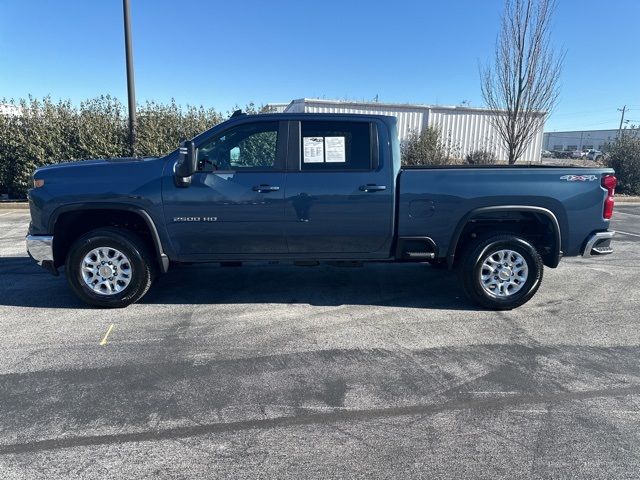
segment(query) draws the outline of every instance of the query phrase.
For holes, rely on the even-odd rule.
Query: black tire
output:
[[[149,289],[157,273],[157,268],[154,257],[147,246],[139,236],[130,231],[116,228],[101,228],[89,232],[78,239],[71,247],[66,258],[65,271],[68,283],[75,294],[82,300],[90,305],[105,308],[121,308],[137,301],[144,296]],[[99,247],[112,248],[118,250],[128,257],[131,267],[131,275],[129,283],[123,290],[117,293],[106,295],[97,293],[88,286],[82,277],[80,268],[85,257],[92,250]]]
[[[520,306],[530,300],[537,291],[542,281],[544,267],[542,259],[536,249],[525,239],[510,234],[503,234],[488,238],[478,239],[466,249],[462,257],[458,270],[465,293],[474,302],[486,308],[494,310],[509,310]],[[494,295],[486,291],[482,284],[481,273],[483,261],[490,255],[501,250],[511,250],[521,255],[527,263],[528,271],[527,279],[517,292],[505,297]]]

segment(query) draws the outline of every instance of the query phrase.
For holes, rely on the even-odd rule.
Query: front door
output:
[[[193,175],[191,185],[185,188],[175,187],[171,171],[163,177],[163,198],[168,234],[178,255],[182,260],[191,256],[197,258],[243,258],[286,253],[287,249],[283,226],[284,192],[285,188],[284,157],[284,143],[286,139],[286,124],[275,121],[242,123],[231,127],[197,143],[199,171]]]

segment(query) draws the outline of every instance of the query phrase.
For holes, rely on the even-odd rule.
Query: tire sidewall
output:
[[[117,233],[97,232],[91,232],[78,240],[69,253],[65,268],[65,272],[71,286],[75,293],[88,303],[98,306],[111,307],[126,306],[136,298],[141,288],[145,283],[146,265],[140,248],[132,241]],[[80,266],[87,253],[94,249],[100,247],[113,248],[118,250],[128,257],[132,268],[132,274],[131,281],[123,291],[113,295],[102,295],[95,292],[86,285],[80,270]]]
[[[542,265],[541,260],[534,247],[523,239],[516,237],[508,239],[493,240],[489,239],[486,243],[480,244],[471,258],[472,262],[471,272],[471,276],[468,280],[475,296],[486,306],[497,309],[510,309],[526,303],[536,292],[542,279]],[[517,293],[504,298],[490,294],[484,290],[480,280],[480,273],[484,259],[492,253],[501,250],[512,250],[521,255],[527,263],[528,271],[528,277],[525,283]]]

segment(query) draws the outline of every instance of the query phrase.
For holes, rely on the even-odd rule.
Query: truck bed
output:
[[[405,237],[428,235],[438,247],[447,248],[451,243],[460,222],[467,218],[469,213],[480,208],[495,206],[532,206],[549,210],[556,217],[562,233],[561,250],[566,255],[578,255],[585,239],[593,230],[607,230],[610,222],[601,217],[606,193],[600,182],[602,175],[614,173],[612,169],[576,167],[515,165],[517,166],[478,166],[402,167],[398,181],[398,236]],[[441,251],[439,256],[444,257],[445,253]]]

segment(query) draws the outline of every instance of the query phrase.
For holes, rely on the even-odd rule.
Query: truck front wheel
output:
[[[155,276],[154,262],[149,250],[141,238],[128,230],[113,228],[101,228],[86,233],[73,244],[68,253],[65,266],[66,277],[71,288],[78,297],[90,305],[106,308],[124,307],[139,300],[149,289]]]
[[[536,249],[525,239],[512,235],[505,234],[478,240],[467,248],[461,262],[459,270],[464,290],[470,299],[484,307],[495,310],[509,310],[522,305],[532,298],[538,289],[543,277],[543,261]]]

